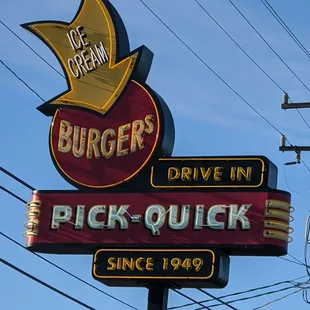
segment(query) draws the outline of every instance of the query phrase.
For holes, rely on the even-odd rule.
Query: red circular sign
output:
[[[50,136],[50,147],[52,156],[57,167],[64,176],[73,184],[91,188],[105,188],[115,186],[131,179],[146,165],[157,147],[161,135],[160,118],[156,103],[150,93],[141,85],[131,80],[121,97],[110,110],[103,116],[82,110],[67,108],[57,110],[51,125]]]

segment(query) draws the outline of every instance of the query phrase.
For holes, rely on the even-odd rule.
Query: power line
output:
[[[304,161],[304,160],[301,159],[301,162],[305,165],[306,169],[310,172],[310,168],[309,167]]]
[[[15,180],[29,189],[33,191],[36,189],[30,185],[7,170],[5,168],[1,167],[0,166],[0,171],[4,173]]]
[[[233,300],[227,301],[228,304],[247,300],[248,300],[273,294],[281,292],[287,290],[292,289],[296,287],[296,285],[292,285],[292,286],[276,290],[263,293],[247,297],[245,297]],[[220,303],[217,304],[209,305],[209,308],[217,307],[223,305]],[[197,308],[194,310],[201,310],[204,308]]]
[[[217,298],[223,299],[229,297],[231,297],[245,294],[254,292],[256,291],[270,288],[284,284],[290,284],[294,281],[299,280],[303,278],[305,278],[308,276],[304,276],[296,278],[289,280],[273,283],[272,284],[259,287],[250,289],[243,291],[238,292],[220,296]],[[181,306],[170,307],[169,310],[179,309],[190,306],[195,305],[195,302],[191,303],[185,304]],[[213,299],[208,299],[206,300],[199,301],[202,303],[213,301]]]
[[[268,1],[266,0],[265,1],[261,0],[262,3],[277,21],[281,26],[288,34],[300,48],[305,54],[308,58],[310,58],[310,54],[306,47],[305,47],[290,29],[280,16],[277,13]],[[304,117],[297,111],[299,113],[303,120],[304,120]],[[306,164],[305,165],[309,171],[310,171]]]
[[[18,200],[26,204],[27,202],[23,199],[6,188],[0,185],[0,189],[13,197]]]
[[[163,24],[163,25],[189,50],[192,54],[220,80],[236,95],[248,106],[276,131],[281,135],[283,135],[281,131],[277,128],[264,116],[244,98],[214,70],[192,49],[189,45],[185,43],[186,42],[172,30],[155,12],[142,0],[138,0]]]
[[[238,310],[238,309],[221,300],[221,299],[209,293],[202,289],[198,289],[199,291],[208,296],[214,299],[215,300],[219,301],[222,305],[226,305],[229,308],[234,310]]]
[[[294,259],[298,262],[303,265],[305,265],[305,262],[303,262],[292,255],[288,253],[287,255]]]
[[[182,293],[179,291],[175,289],[172,289],[173,291],[187,299],[191,301],[195,304],[199,304],[202,308],[199,309],[205,309],[210,310],[210,308],[202,304],[204,303],[196,301],[195,300],[187,295]],[[169,309],[171,309],[170,307]]]
[[[194,0],[197,4],[211,19],[230,39],[251,61],[271,80],[281,91],[285,93],[286,91],[269,75],[253,58],[234,38],[223,28],[220,24],[201,4],[198,0]]]
[[[266,40],[260,33],[253,25],[238,8],[233,2],[232,0],[228,0],[237,11],[250,26],[256,33],[264,42],[278,58],[285,66],[297,79],[310,93],[310,89],[298,76],[291,68],[275,50]],[[307,122],[299,110],[297,110],[297,112],[305,123],[310,128],[309,124]],[[310,172],[309,168],[307,168],[309,171]]]
[[[211,19],[226,35],[253,63],[269,78],[269,80],[273,82],[275,86],[276,86],[284,93],[286,93],[286,91],[262,68],[246,50],[229,34],[220,24],[201,4],[198,0],[194,0],[197,4]],[[299,110],[300,109],[296,109],[297,112],[300,116],[308,128],[310,129],[310,125],[309,124]]]
[[[35,277],[19,268],[12,264],[1,258],[0,257],[0,262],[12,269],[20,273],[34,281],[44,286],[53,291],[70,300],[82,306],[87,309],[93,310],[97,310],[96,309],[78,300],[63,292]]]
[[[42,256],[34,252],[30,251],[20,243],[15,240],[2,232],[0,232],[0,236],[1,235],[8,240],[30,253],[56,268],[70,276],[88,286],[109,297],[133,309],[138,310],[138,309],[110,294],[105,292],[104,291],[89,283],[75,275],[59,266]]]
[[[206,67],[219,79],[235,94],[248,106],[256,113],[267,123],[276,131],[282,136],[284,136],[282,132],[275,126],[264,116],[254,107],[245,99],[231,86],[217,73],[194,51],[191,47],[187,44],[158,16],[143,0],[139,0],[170,32],[199,60],[202,64]],[[309,172],[310,172],[310,168],[306,165],[304,161],[302,161],[306,167]],[[292,145],[286,137],[285,138],[286,140],[291,147]],[[299,113],[301,116],[300,112]],[[304,120],[306,123],[305,119]]]
[[[256,33],[264,42],[272,51],[278,58],[286,67],[298,80],[310,93],[310,88],[303,82],[291,68],[283,59],[274,49],[266,40],[260,33],[253,25],[245,16],[233,2],[232,0],[228,0],[237,11],[250,26]]]
[[[302,119],[309,129],[310,129],[310,125],[309,124],[299,110],[300,109],[296,109],[296,111]]]
[[[54,67],[39,54],[25,41],[19,36],[7,25],[2,21],[0,19],[0,24],[1,24],[10,32],[24,44],[36,55],[52,69],[58,74],[64,78],[65,78],[63,74]]]
[[[262,308],[266,306],[271,304],[272,303],[279,301],[290,296],[299,292],[303,290],[304,289],[299,289],[301,290],[295,290],[297,291],[288,294],[284,296],[273,300],[269,302],[264,304],[264,305],[254,308],[253,310],[257,310]]]
[[[15,73],[15,71],[13,70],[0,59],[0,63],[8,70],[21,82],[32,92],[42,101],[45,102],[45,100],[31,87],[30,87],[28,83],[27,83]]]
[[[306,265],[304,263],[300,263],[286,258],[281,257],[277,257],[280,259],[293,263],[304,267]]]
[[[14,243],[28,252],[38,257],[42,260],[53,266],[58,269],[77,280],[90,287],[107,296],[131,308],[131,309],[138,310],[138,309],[112,295],[111,295],[91,284],[82,279],[70,272],[57,265],[51,261],[38,254],[34,252],[29,251],[28,249],[18,242],[2,232],[0,232],[0,236],[1,235],[7,239]],[[24,203],[28,203],[25,200],[5,188],[1,186],[0,185],[0,189],[4,191],[15,198]]]
[[[304,46],[291,30],[283,20],[278,14],[269,2],[266,0],[265,1],[261,0],[261,1],[263,4],[272,15],[293,40],[300,48],[305,54],[308,58],[310,58],[310,54],[306,47]]]

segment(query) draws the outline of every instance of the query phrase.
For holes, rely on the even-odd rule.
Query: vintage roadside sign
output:
[[[94,254],[93,276],[98,280],[109,285],[136,286],[146,285],[153,281],[180,287],[223,287],[227,284],[229,273],[229,255],[243,255],[277,256],[286,254],[291,232],[292,210],[289,193],[277,189],[277,167],[265,156],[216,156],[182,157],[172,156],[175,136],[174,122],[170,110],[161,96],[146,83],[154,55],[145,45],[130,51],[128,37],[123,23],[115,8],[106,0],[82,0],[76,15],[70,23],[54,21],[35,22],[22,25],[45,43],[59,60],[67,82],[67,89],[36,109],[52,119],[48,139],[51,158],[60,175],[78,190],[35,190],[28,204],[25,238],[27,248],[35,252],[66,254]]]

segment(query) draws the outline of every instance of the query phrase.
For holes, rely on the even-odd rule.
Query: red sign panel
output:
[[[163,134],[160,129],[160,112],[151,94],[142,86],[136,82],[130,82],[124,94],[113,108],[104,116],[88,111],[76,109],[67,109],[57,110],[51,126],[50,137],[50,146],[52,157],[60,173],[72,183],[87,187],[97,188],[112,187],[130,179],[140,171],[147,163],[160,143],[159,137]],[[130,165],[127,164],[130,159]]]
[[[163,192],[129,193],[84,193],[76,191],[37,191],[33,193],[32,200],[28,205],[29,210],[26,237],[27,246],[33,251],[52,253],[91,253],[100,248],[180,248],[220,248],[232,255],[286,255],[290,229],[289,224],[291,217],[290,194],[283,191],[273,190],[262,192],[193,192],[189,193]]]

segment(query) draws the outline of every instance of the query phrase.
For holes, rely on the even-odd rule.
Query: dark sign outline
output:
[[[154,164],[151,168],[150,179],[150,183],[152,187],[159,189],[163,189],[170,188],[174,189],[187,188],[260,188],[264,181],[265,163],[261,158],[249,157],[231,157],[231,158],[223,156],[224,157],[192,157],[194,158],[189,157],[185,157],[163,158],[158,158],[159,162],[162,161],[184,160],[193,161],[214,161],[218,160],[235,161],[249,160],[254,161],[259,161],[262,163],[262,167],[260,183],[257,185],[223,185],[219,184],[218,186],[212,185],[178,185],[174,186],[164,185],[154,185]]]
[[[136,279],[134,280],[140,279],[144,279],[179,280],[205,280],[210,279],[214,275],[214,271],[215,267],[214,266],[216,257],[214,251],[209,249],[100,249],[94,254],[93,259],[93,269],[92,267],[93,276],[97,279],[107,279],[105,280],[114,279]],[[203,252],[207,252],[211,253],[212,257],[211,275],[207,277],[203,277],[199,276],[195,277],[180,277],[174,276],[176,277],[166,276],[110,276],[100,276],[96,275],[96,265],[97,255],[101,252],[164,252]]]

